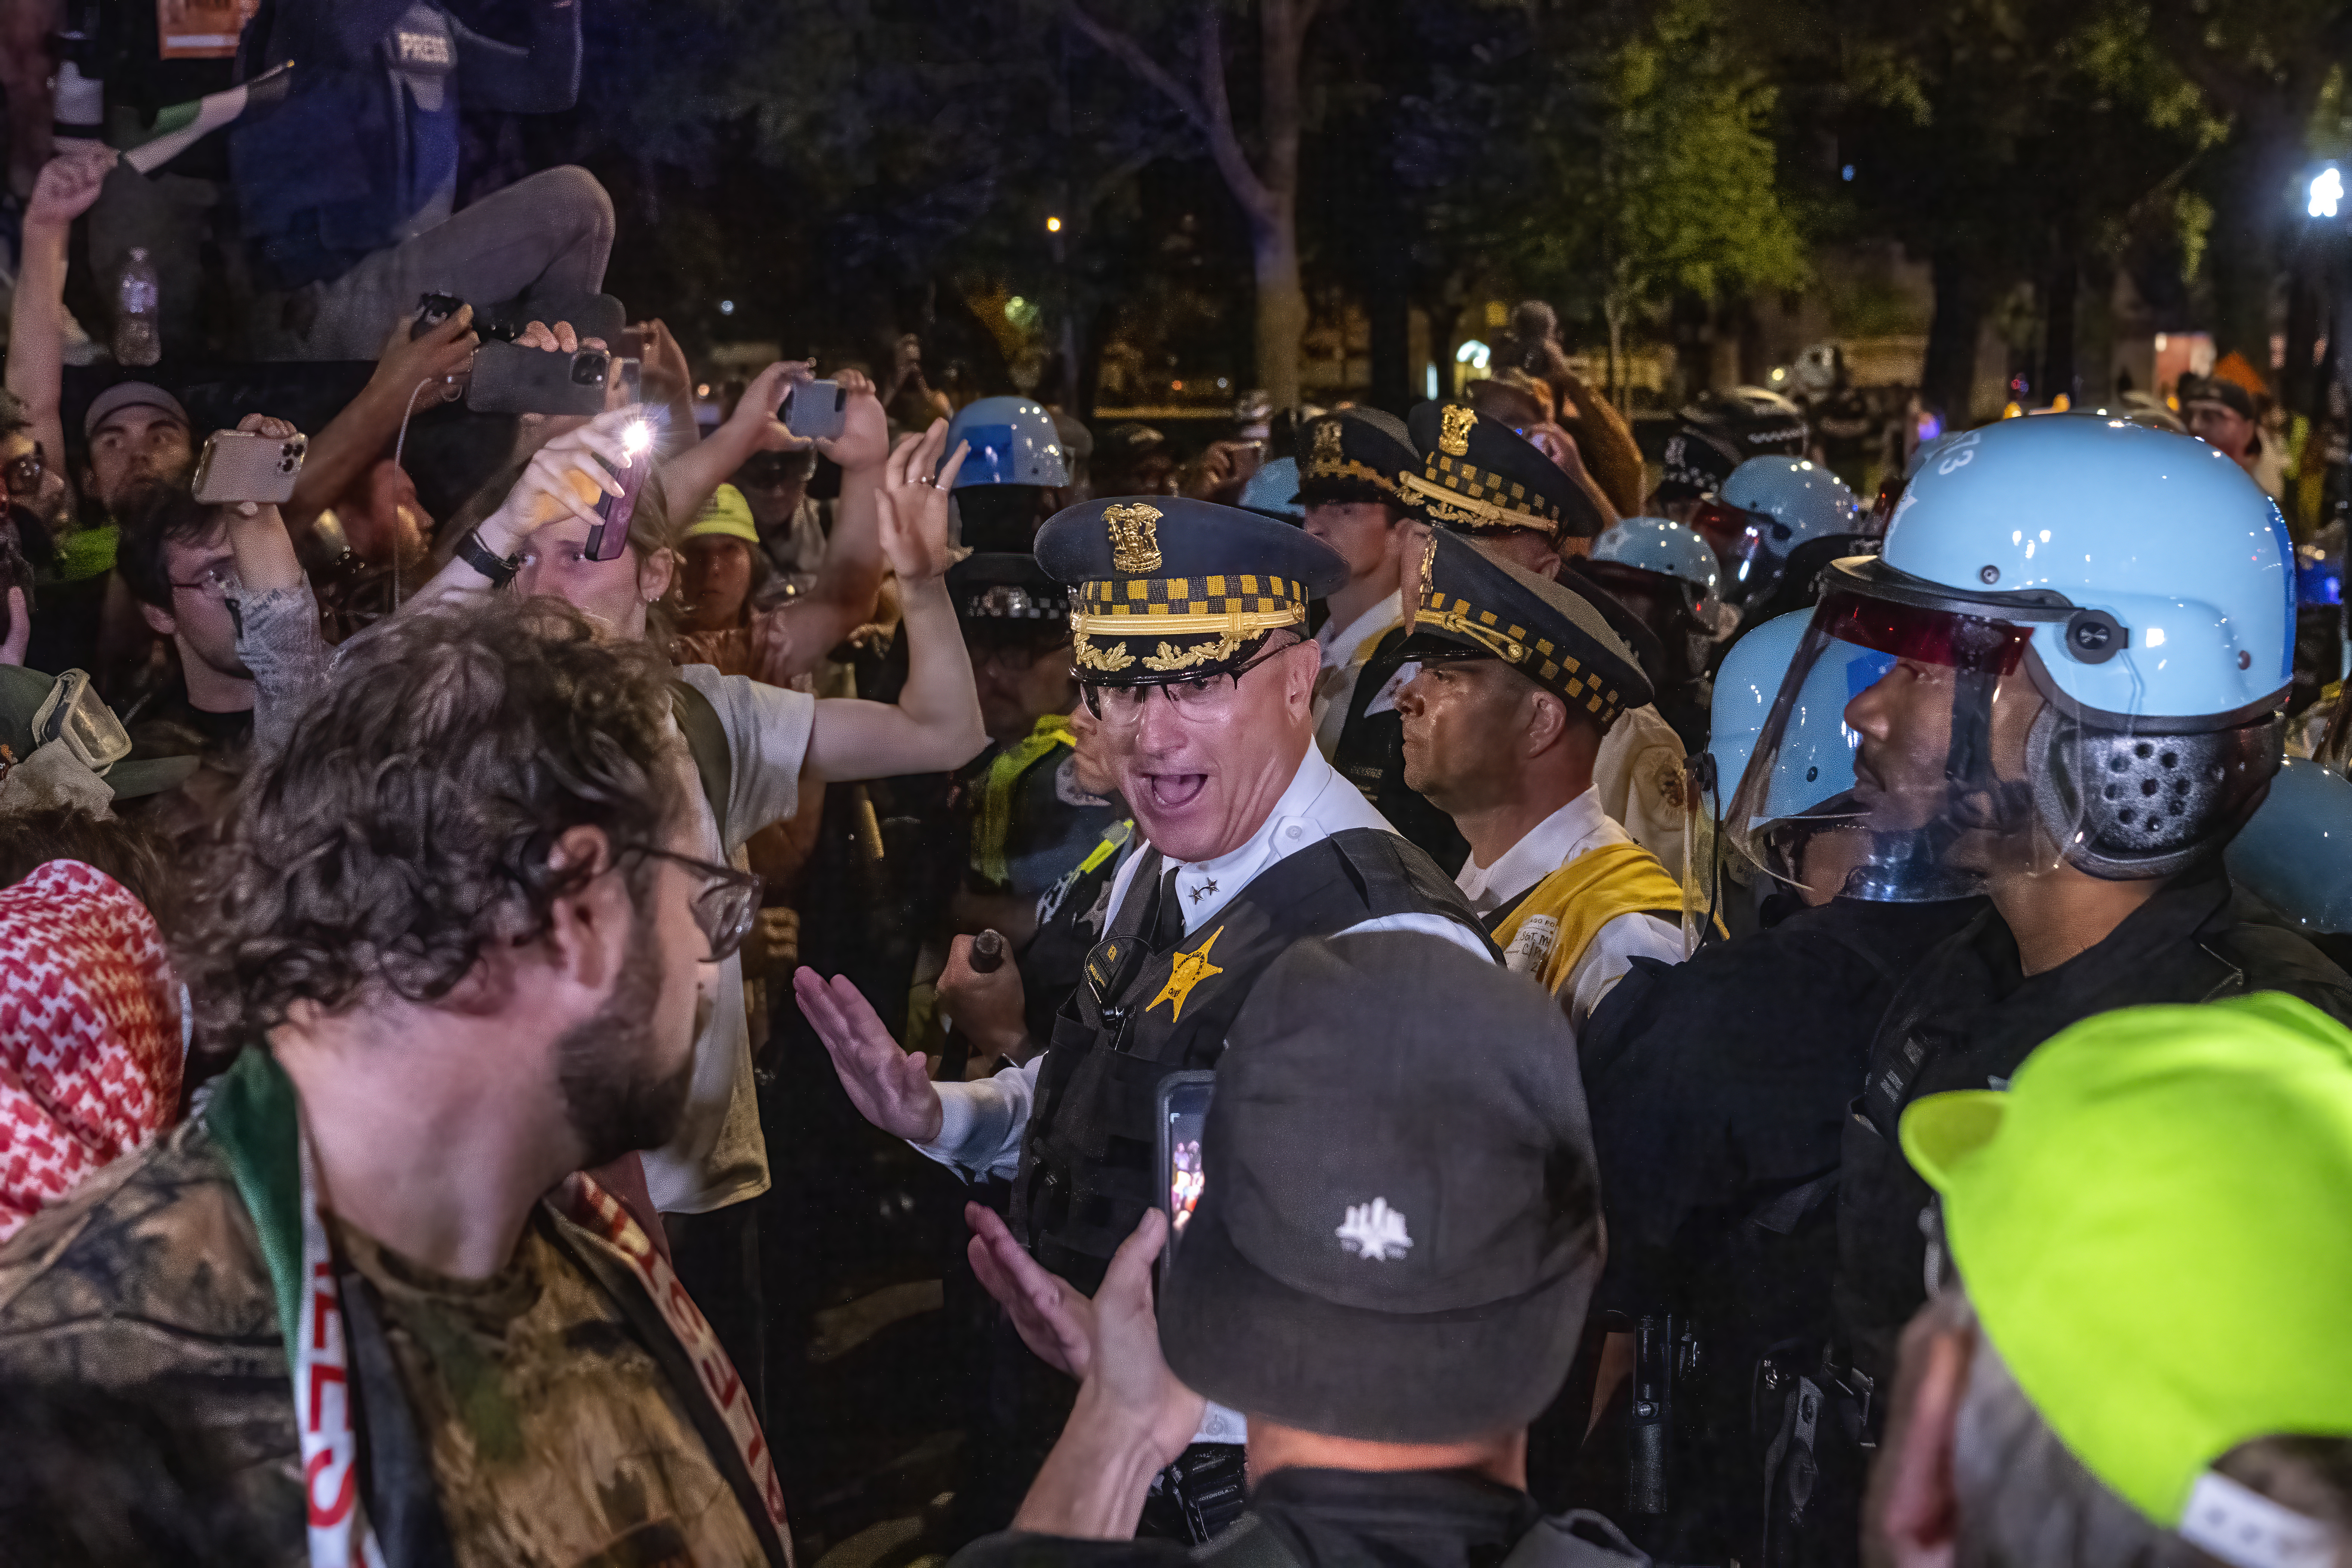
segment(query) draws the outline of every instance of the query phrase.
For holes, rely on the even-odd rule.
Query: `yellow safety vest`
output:
[[[1533,975],[1557,995],[1596,934],[1611,921],[1629,913],[1677,911],[1683,904],[1683,889],[1650,852],[1629,841],[1605,845],[1576,857],[1536,884],[1492,933],[1494,942],[1505,950],[1507,967]]]

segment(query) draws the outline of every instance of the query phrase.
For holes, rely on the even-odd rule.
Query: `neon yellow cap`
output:
[[[740,489],[730,484],[720,484],[681,537],[688,538],[707,535],[719,535],[740,539],[756,547],[761,542],[749,504]]]
[[[1946,1239],[1987,1335],[2053,1431],[2112,1489],[2160,1525],[2179,1530],[2191,1495],[2211,1463],[2247,1439],[2272,1435],[2352,1436],[2352,1031],[2298,998],[2269,992],[2210,1005],[2134,1007],[2083,1021],[2038,1047],[2002,1092],[1970,1091],[1923,1097],[1904,1113],[1900,1139],[1909,1161],[1942,1195]]]

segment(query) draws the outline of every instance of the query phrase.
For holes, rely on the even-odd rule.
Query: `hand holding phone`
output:
[[[634,508],[654,463],[654,438],[651,422],[640,416],[623,426],[619,437],[628,462],[617,468],[600,455],[596,460],[614,475],[621,487],[618,494],[606,493],[594,505],[600,521],[591,528],[583,552],[587,559],[601,562],[616,558],[625,547]]]
[[[251,503],[278,505],[291,499],[307,453],[307,437],[298,433],[282,437],[256,431],[217,431],[208,437],[201,452],[192,485],[193,499],[205,505]]]
[[[1160,1264],[1163,1271],[1173,1264],[1185,1228],[1204,1192],[1205,1177],[1202,1159],[1202,1141],[1214,1079],[1214,1071],[1188,1071],[1172,1074],[1161,1081],[1158,1092],[1158,1141],[1161,1183],[1159,1204],[1170,1223],[1169,1240]]]
[[[794,383],[787,392],[777,415],[791,435],[806,440],[831,439],[841,435],[845,426],[846,391],[834,379]]]

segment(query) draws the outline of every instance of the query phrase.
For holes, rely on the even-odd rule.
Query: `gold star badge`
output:
[[[1223,973],[1223,969],[1208,962],[1208,953],[1223,930],[1221,925],[1192,953],[1177,952],[1168,981],[1146,1009],[1147,1013],[1163,1002],[1172,1002],[1171,1022],[1181,1019],[1181,1008],[1192,989],[1205,979]]]

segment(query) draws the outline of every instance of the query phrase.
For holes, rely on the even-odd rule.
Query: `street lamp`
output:
[[[1048,233],[1058,234],[1062,227],[1062,222],[1057,216],[1049,216],[1045,221],[1045,227]]]

